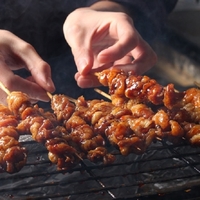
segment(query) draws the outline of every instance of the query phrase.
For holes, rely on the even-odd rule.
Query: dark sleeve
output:
[[[153,39],[156,35],[161,33],[162,31],[163,26],[167,18],[168,14],[172,11],[176,4],[178,0],[112,0],[126,7],[129,11],[131,17],[133,18],[134,24],[137,29],[140,33],[144,39],[148,41]],[[99,2],[96,0],[87,0],[88,6],[89,6],[96,2]]]

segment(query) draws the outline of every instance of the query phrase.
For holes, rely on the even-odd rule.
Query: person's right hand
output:
[[[116,67],[126,72],[130,71],[134,71],[135,74],[142,74],[154,66],[157,60],[157,55],[146,41],[141,36],[134,26],[132,18],[127,14],[123,12],[119,12],[107,11],[109,4],[110,6],[110,11],[116,3],[112,1],[99,1],[98,4],[100,10],[97,10],[93,7],[87,8],[79,8],[72,12],[66,19],[63,28],[65,38],[71,48],[78,71],[75,76],[78,86],[84,88],[101,86],[94,72],[102,71],[103,69]],[[100,9],[100,6],[104,7]]]
[[[21,91],[28,94],[31,99],[35,102],[39,100],[44,101],[50,101],[47,95],[47,91],[52,93],[55,89],[55,88],[51,78],[51,70],[49,65],[40,57],[32,46],[15,35],[8,31],[4,30],[0,30],[0,82],[10,91]],[[12,71],[24,68],[30,71],[31,76],[26,79],[14,74]],[[0,89],[0,102],[6,104],[6,93]]]

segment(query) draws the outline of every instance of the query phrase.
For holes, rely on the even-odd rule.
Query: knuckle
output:
[[[48,63],[42,60],[40,61],[40,65],[43,71],[46,71],[50,69],[50,67]]]
[[[66,39],[70,41],[72,38],[72,37],[75,38],[80,37],[82,33],[82,29],[81,29],[80,25],[76,24],[71,25],[73,26],[67,27],[67,29],[65,31],[65,35]]]
[[[21,43],[18,43],[17,48],[20,54],[21,53],[23,54],[26,55],[30,52],[35,51],[34,47],[30,44],[26,42],[22,41],[18,41]]]
[[[21,46],[21,50],[24,52],[30,51],[31,49],[31,51],[34,50],[33,46],[31,44],[24,42]]]
[[[11,77],[9,79],[5,79],[3,85],[4,83],[4,85],[8,90],[12,91],[13,85],[17,85],[16,84],[15,76]]]
[[[122,12],[118,14],[120,15],[120,16],[123,21],[127,21],[128,22],[132,25],[133,25],[133,19],[127,14],[123,12]]]
[[[80,31],[80,26],[77,24],[75,24],[70,27],[68,27],[67,32],[68,33],[71,35],[72,33],[73,35],[79,33]]]

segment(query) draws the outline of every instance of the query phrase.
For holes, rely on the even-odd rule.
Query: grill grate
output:
[[[184,199],[190,199],[197,198],[197,194],[193,192],[193,188],[199,186],[200,182],[200,162],[199,158],[200,152],[200,148],[194,148],[186,144],[175,145],[165,142],[159,142],[153,143],[150,147],[144,154],[140,155],[131,154],[125,157],[120,155],[115,149],[116,161],[112,165],[104,166],[91,163],[87,160],[83,162],[73,170],[69,172],[65,171],[57,171],[55,166],[48,161],[46,149],[42,145],[38,144],[33,141],[26,141],[21,143],[28,148],[29,156],[26,166],[18,173],[10,175],[5,173],[1,174],[0,179],[1,184],[0,191],[0,195],[2,199],[74,199],[112,199],[148,199],[153,196],[156,199],[167,199],[170,195],[170,199],[175,196]]]

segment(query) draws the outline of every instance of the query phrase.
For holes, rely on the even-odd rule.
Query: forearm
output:
[[[126,8],[121,4],[114,2],[115,1],[101,0],[103,1],[99,1],[91,5],[90,8],[91,8],[98,11],[108,11],[119,12],[123,12],[128,13],[128,9]]]
[[[139,10],[147,12],[146,14],[148,14],[150,10],[151,11],[158,9],[164,10],[167,12],[165,13],[170,13],[172,11],[176,4],[178,0],[172,0],[168,2],[164,0],[154,0],[150,1],[144,0],[88,0],[86,4],[88,6],[94,9],[104,11],[113,11],[120,12],[127,11],[127,10],[131,12],[133,10]]]
[[[164,0],[150,0],[152,1],[144,0],[106,0],[99,1],[97,0],[88,0],[87,5],[97,10],[114,11],[125,12],[133,19],[134,23],[134,25],[140,33],[145,40],[150,41],[155,38],[157,34],[161,33],[163,26],[166,20],[168,15],[173,9],[177,1],[177,0],[166,1]]]

